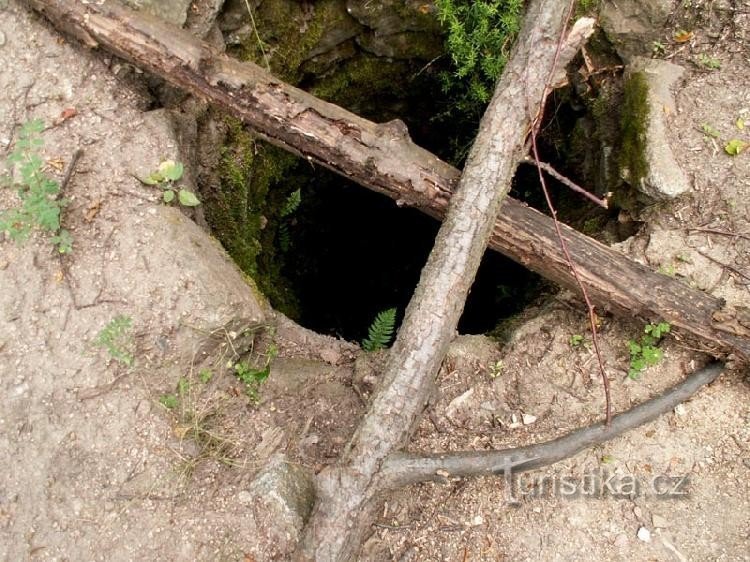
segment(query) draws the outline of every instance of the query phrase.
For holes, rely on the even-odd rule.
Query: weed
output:
[[[660,57],[666,55],[666,46],[663,42],[659,41],[652,41],[652,57]]]
[[[494,379],[501,375],[503,371],[504,367],[504,362],[501,360],[497,360],[494,364],[490,366],[490,373],[489,371],[490,378]]]
[[[160,397],[159,401],[163,406],[169,410],[173,410],[176,409],[179,403],[177,396],[174,394],[165,394]]]
[[[130,317],[122,315],[117,315],[99,332],[94,343],[99,347],[104,347],[112,358],[129,367],[133,365],[134,357],[131,351],[132,345],[132,336],[130,332],[132,321]]]
[[[674,264],[666,264],[668,265],[663,265],[659,267],[658,272],[663,275],[670,277],[676,277],[676,268]]]
[[[291,236],[289,228],[289,222],[288,218],[297,210],[301,202],[301,190],[298,189],[290,193],[282,207],[279,216],[284,221],[280,223],[278,233],[279,246],[282,252],[287,252],[291,245]]]
[[[648,367],[656,364],[663,358],[663,351],[657,346],[665,334],[669,333],[671,329],[671,325],[666,322],[661,322],[657,324],[649,324],[645,326],[644,332],[639,341],[629,340],[628,344],[630,356],[630,360],[629,377],[634,380],[638,378],[640,373]]]
[[[262,368],[256,368],[252,366],[246,361],[240,361],[234,365],[235,376],[244,384],[246,393],[252,402],[256,403],[260,400],[259,390],[262,383],[267,379],[270,374],[270,366],[273,359],[278,352],[275,346],[271,345],[265,356],[265,361]]]
[[[376,351],[384,348],[390,343],[394,330],[396,315],[396,308],[390,308],[379,313],[370,326],[368,332],[368,337],[362,341],[362,347],[365,351],[370,352]]]
[[[204,369],[199,372],[199,378],[202,383],[207,384],[212,379],[213,375],[212,371],[209,369]]]
[[[450,108],[434,119],[453,123],[454,127],[463,122],[472,122],[481,116],[494,91],[495,84],[508,60],[511,47],[520,28],[523,0],[436,0],[438,19],[446,32],[446,48],[451,58],[453,70],[440,73],[441,88],[452,100]],[[458,162],[464,158],[472,141],[461,138],[455,141],[454,157]]]
[[[698,63],[704,67],[713,70],[718,70],[721,68],[721,64],[719,60],[713,57],[708,56],[704,53],[698,54]]]
[[[0,213],[0,232],[7,232],[11,239],[18,242],[25,241],[35,228],[53,234],[50,240],[61,254],[72,251],[72,238],[68,231],[61,228],[61,211],[67,204],[67,200],[59,198],[60,184],[46,176],[42,170],[43,162],[37,151],[45,144],[39,135],[44,129],[44,122],[38,118],[23,124],[15,149],[8,155],[7,164],[9,169],[17,166],[22,180],[16,184],[18,188],[17,193],[22,205]],[[11,173],[2,178],[2,184],[9,186],[14,184]]]
[[[580,334],[575,334],[570,336],[569,342],[570,346],[575,348],[576,347],[580,347],[584,342],[584,336]]]
[[[162,162],[156,170],[152,172],[145,178],[136,178],[144,184],[158,187],[164,191],[162,196],[164,203],[170,204],[176,200],[183,206],[192,207],[199,205],[200,202],[194,193],[176,185],[176,182],[182,178],[184,171],[184,167],[182,163],[171,160],[167,160]]]

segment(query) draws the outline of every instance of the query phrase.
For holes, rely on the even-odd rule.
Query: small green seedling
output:
[[[105,348],[113,359],[129,367],[133,365],[134,361],[134,357],[130,350],[132,347],[132,336],[130,332],[132,324],[132,318],[122,315],[117,315],[99,332],[94,343],[99,347]]]
[[[39,137],[44,128],[44,122],[38,118],[23,124],[20,134],[13,151],[8,155],[7,166],[10,170],[17,166],[20,176],[20,182],[14,182],[10,173],[0,177],[0,185],[17,186],[17,195],[21,202],[19,207],[0,212],[0,232],[6,232],[13,241],[22,242],[28,238],[33,230],[42,230],[52,234],[50,240],[61,254],[72,252],[72,238],[68,231],[61,227],[61,214],[68,201],[60,197],[60,184],[46,176],[42,170],[43,161],[38,152],[45,142]]]
[[[650,366],[657,364],[663,358],[663,351],[657,346],[665,334],[669,333],[671,329],[671,325],[666,322],[661,322],[657,324],[647,324],[639,341],[629,340],[628,344],[630,356],[630,360],[629,377],[634,380],[638,379],[640,373]]]
[[[390,308],[379,313],[370,326],[368,332],[368,337],[362,341],[362,348],[368,352],[378,351],[386,347],[391,341],[395,325],[396,315],[396,308]]]
[[[234,375],[245,385],[245,392],[252,402],[258,402],[260,398],[259,390],[262,383],[266,381],[270,374],[271,363],[278,353],[278,351],[275,345],[271,345],[265,355],[265,361],[262,368],[256,368],[245,361],[240,361],[234,365]]]
[[[162,162],[156,170],[152,172],[145,178],[137,178],[146,185],[155,186],[163,190],[162,196],[164,203],[170,204],[176,200],[183,206],[192,207],[199,205],[200,202],[193,192],[176,185],[176,182],[182,178],[184,171],[183,163],[172,160],[167,160]]]
[[[504,368],[504,362],[501,360],[499,360],[490,366],[490,370],[489,374],[492,379],[499,377],[502,373]]]
[[[178,397],[173,394],[166,394],[159,397],[159,402],[166,408],[170,410],[177,408],[178,404]]]
[[[721,68],[721,64],[719,60],[713,57],[708,56],[704,53],[700,53],[698,57],[698,62],[706,68],[713,70],[718,70]]]
[[[204,369],[199,372],[199,378],[202,383],[207,384],[212,379],[213,375],[212,371],[209,369]]]
[[[724,147],[726,153],[731,156],[737,156],[748,147],[748,143],[743,141],[739,139],[730,139]]]
[[[707,123],[703,123],[701,126],[701,131],[706,135],[713,138],[719,138],[721,135],[719,131],[714,127]]]
[[[260,397],[259,392],[260,385],[267,379],[270,374],[270,364],[266,364],[264,368],[260,369],[254,368],[244,361],[242,361],[234,365],[235,376],[244,384],[247,396],[254,402],[258,402]]]
[[[580,334],[575,334],[570,337],[569,342],[570,346],[576,348],[574,347],[579,347],[583,344],[584,340],[584,336]]]

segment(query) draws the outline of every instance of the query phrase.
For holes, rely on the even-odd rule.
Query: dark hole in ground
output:
[[[414,209],[399,208],[390,199],[362,188],[326,171],[318,170],[315,178],[303,190],[303,198],[292,227],[292,245],[286,259],[284,273],[297,293],[300,305],[300,323],[319,332],[338,335],[350,340],[360,340],[366,336],[368,327],[378,312],[391,307],[397,307],[400,320],[417,284],[421,270],[432,247],[440,223]],[[491,331],[501,320],[520,311],[540,287],[539,277],[494,251],[487,250],[459,326],[461,333],[480,333]]]

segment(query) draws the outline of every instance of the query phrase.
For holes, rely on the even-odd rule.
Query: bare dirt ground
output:
[[[62,259],[42,236],[21,245],[0,241],[0,454],[7,464],[0,478],[0,556],[4,560],[268,560],[278,558],[293,544],[298,531],[294,524],[269,514],[248,491],[252,479],[274,454],[283,452],[300,466],[315,470],[334,460],[363,412],[378,357],[361,357],[355,346],[315,335],[275,316],[213,240],[180,210],[161,205],[158,193],[134,180],[185,150],[166,111],[145,111],[150,101],[134,90],[121,64],[68,42],[12,0],[0,13],[0,92],[0,155],[8,154],[22,122],[41,116],[47,125],[43,155],[50,175],[57,176],[78,147],[85,151],[64,194],[71,200],[63,220],[74,236],[74,253]],[[390,497],[363,554],[362,560],[750,560],[750,388],[744,373],[734,370],[669,415],[608,444],[519,479],[511,486],[498,478],[415,486]],[[671,58],[688,69],[677,91],[677,114],[669,118],[672,147],[694,186],[689,196],[644,211],[647,227],[621,247],[630,255],[738,304],[748,303],[750,262],[750,151],[733,158],[723,152],[724,141],[750,136],[736,127],[738,117],[750,117],[747,7],[731,28],[707,29]],[[439,393],[410,446],[416,451],[503,447],[545,440],[597,420],[604,406],[581,305],[564,293],[530,314],[505,347],[480,336],[458,338],[439,376]],[[638,336],[644,325],[604,316],[601,335],[616,411],[644,400],[706,362],[708,358],[677,337],[667,338],[664,360],[635,382],[627,378],[627,340]],[[93,344],[98,332],[118,314],[132,318],[134,367],[123,366]],[[245,356],[262,365],[274,346],[279,350],[257,406],[225,365]],[[576,497],[531,492],[542,477],[583,484],[586,474],[616,475],[614,494],[587,488]],[[717,71],[692,62],[703,52],[722,65]],[[17,204],[12,190],[1,190],[0,210]],[[700,131],[705,122],[720,132],[720,140]],[[665,485],[681,483],[671,498],[664,497]],[[583,334],[585,344],[572,348],[569,337]],[[638,483],[638,490],[621,489],[630,476]],[[159,399],[166,394],[176,399],[170,409]],[[76,108],[76,116],[60,120],[67,108]]]

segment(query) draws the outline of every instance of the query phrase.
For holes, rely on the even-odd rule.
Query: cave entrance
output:
[[[390,199],[365,189],[327,171],[318,170],[314,178],[302,190],[302,200],[291,228],[291,243],[282,272],[293,288],[298,300],[299,321],[311,330],[360,341],[378,312],[395,306],[400,320],[413,293],[439,227],[437,221],[414,209],[400,208]],[[481,333],[493,330],[501,320],[520,311],[530,295],[536,294],[540,284],[539,277],[495,252],[487,251],[458,329],[465,333]]]

